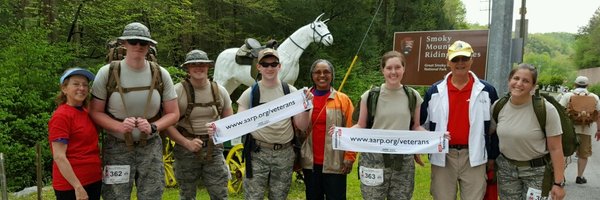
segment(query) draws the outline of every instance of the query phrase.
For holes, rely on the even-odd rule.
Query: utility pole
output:
[[[489,33],[488,46],[488,57],[486,74],[486,78],[496,89],[499,96],[503,96],[508,91],[508,75],[512,66],[511,59],[511,55],[512,21],[514,0],[502,0],[500,1],[493,1],[492,6],[492,19]]]

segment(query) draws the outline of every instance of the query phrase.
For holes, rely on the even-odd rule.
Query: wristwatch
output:
[[[157,132],[158,130],[157,131],[157,126],[153,123],[150,124],[151,128],[151,134],[153,134]]]
[[[554,182],[553,185],[557,186],[561,188],[564,188],[565,184],[565,182],[563,181],[559,183]]]

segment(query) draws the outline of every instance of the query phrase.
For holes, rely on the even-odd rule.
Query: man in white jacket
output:
[[[495,88],[487,82],[478,78],[474,73],[470,71],[473,60],[472,56],[474,52],[470,44],[462,41],[456,41],[448,48],[447,59],[447,64],[451,71],[442,80],[435,83],[426,93],[421,109],[421,124],[428,124],[427,128],[432,131],[444,131],[450,133],[449,150],[448,154],[431,154],[430,161],[432,165],[431,174],[431,193],[436,200],[445,199],[456,200],[457,189],[460,187],[461,200],[481,200],[485,194],[486,184],[485,173],[488,157],[486,148],[490,119],[490,107],[498,98]]]

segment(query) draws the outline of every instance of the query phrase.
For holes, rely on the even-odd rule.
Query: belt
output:
[[[284,144],[270,143],[264,142],[257,140],[256,141],[257,146],[262,147],[260,148],[265,148],[269,149],[278,150],[286,148],[292,146],[292,143],[290,142]]]
[[[449,145],[450,150],[451,149],[455,149],[459,150],[464,149],[468,149],[469,147],[469,145]]]
[[[177,129],[181,134],[183,136],[187,138],[197,138],[203,141],[203,147],[204,147],[208,146],[209,136],[210,135],[197,135],[189,133],[185,128],[181,127],[177,127]]]
[[[549,154],[546,155],[541,157],[526,161],[521,161],[513,160],[508,158],[503,154],[502,154],[504,158],[514,165],[515,165],[518,167],[539,167],[544,166],[550,162],[548,162],[549,156]]]

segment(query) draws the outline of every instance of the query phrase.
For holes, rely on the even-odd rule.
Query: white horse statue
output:
[[[316,18],[313,22],[300,28],[279,45],[277,49],[280,57],[281,69],[279,72],[278,77],[283,81],[293,85],[297,78],[299,71],[299,59],[304,50],[313,42],[318,42],[329,47],[333,42],[333,37],[328,29],[326,23],[329,19],[321,21],[320,19],[324,13]],[[256,66],[244,65],[240,65],[235,62],[236,51],[240,48],[229,48],[220,53],[216,60],[214,72],[214,80],[221,85],[225,87],[230,94],[241,84],[250,86],[256,82],[251,76],[251,68]]]

